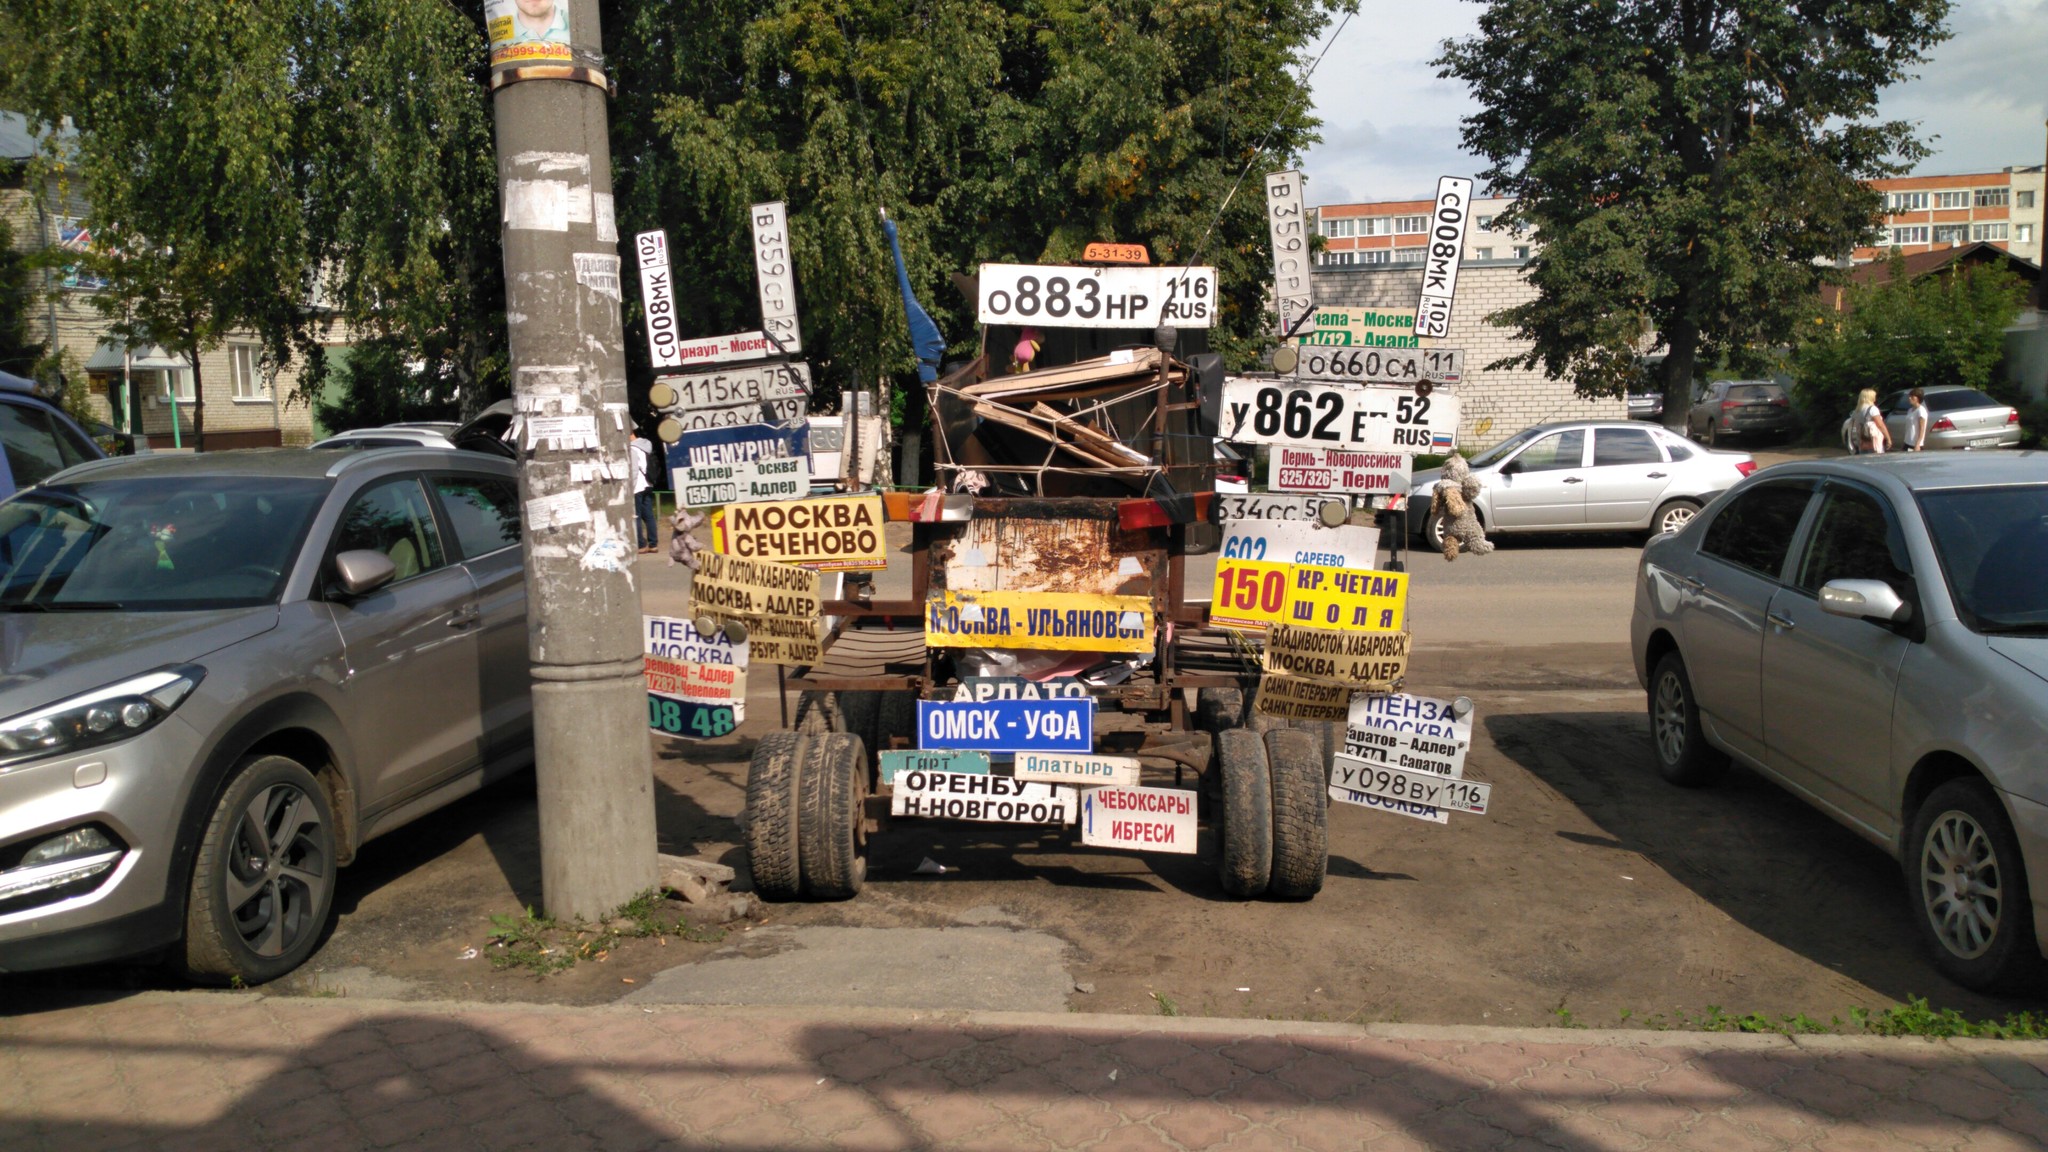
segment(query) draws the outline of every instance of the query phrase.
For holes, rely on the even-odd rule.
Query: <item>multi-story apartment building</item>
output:
[[[1365,265],[1422,265],[1433,200],[1406,201],[1329,205],[1316,209],[1318,231],[1326,242],[1318,262],[1324,266]],[[1495,217],[1511,202],[1503,197],[1476,197],[1472,206],[1473,218],[1467,230],[1465,261],[1526,261],[1532,248],[1529,240],[1494,228]]]
[[[1851,258],[1858,263],[1885,258],[1894,246],[1907,256],[1984,241],[2038,265],[2043,252],[2044,174],[2042,165],[2009,167],[1990,173],[1901,177],[1871,182],[1884,196],[1885,221],[1877,243],[1856,248]]]

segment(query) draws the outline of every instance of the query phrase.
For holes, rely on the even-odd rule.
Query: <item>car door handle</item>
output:
[[[1570,484],[1576,484],[1584,482],[1581,478],[1574,476],[1569,476],[1562,479],[1561,483]]]
[[[1796,628],[1796,623],[1791,619],[1774,612],[1769,612],[1766,619],[1772,624],[1783,629],[1792,630]]]
[[[448,627],[459,629],[468,627],[480,621],[480,610],[475,605],[469,605],[456,609],[446,621]]]
[[[1647,478],[1658,478],[1656,479],[1666,478],[1668,474],[1661,471],[1654,471],[1647,474]]]

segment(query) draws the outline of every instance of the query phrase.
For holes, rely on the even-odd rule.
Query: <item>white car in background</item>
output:
[[[1488,534],[1516,532],[1621,531],[1661,534],[1679,530],[1714,497],[1757,469],[1750,454],[1704,448],[1664,428],[1626,421],[1548,423],[1519,432],[1468,461],[1483,489],[1474,504]],[[1414,474],[1408,508],[1409,527],[1433,551],[1442,547],[1442,516],[1430,513],[1431,498],[1440,469]]]

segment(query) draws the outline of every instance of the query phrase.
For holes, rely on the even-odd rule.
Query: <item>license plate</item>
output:
[[[1999,440],[1995,437],[1972,440],[1968,446],[1973,449],[1978,448],[1996,447]]]
[[[1490,796],[1490,785],[1460,778],[1452,778],[1385,765],[1372,765],[1340,762],[1336,766],[1331,786],[1421,806],[1476,815],[1485,814]]]

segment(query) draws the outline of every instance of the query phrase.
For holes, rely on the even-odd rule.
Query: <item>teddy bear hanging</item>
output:
[[[1431,514],[1443,517],[1442,552],[1447,561],[1454,560],[1462,548],[1476,555],[1490,554],[1494,547],[1487,539],[1472,504],[1482,489],[1482,484],[1472,473],[1464,457],[1453,453],[1443,466],[1431,500]]]

